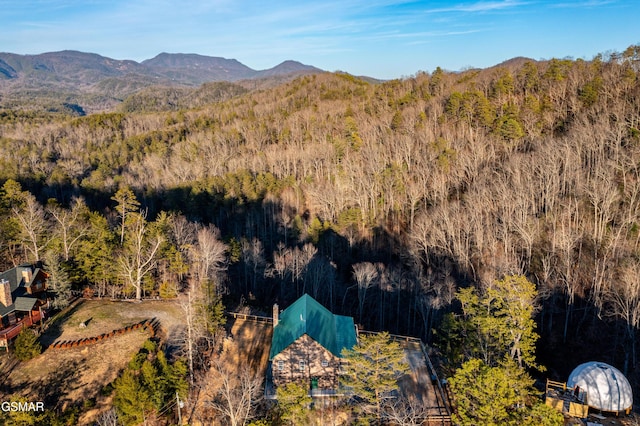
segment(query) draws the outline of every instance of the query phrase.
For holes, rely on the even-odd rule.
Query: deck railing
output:
[[[8,327],[0,331],[0,346],[6,347],[10,341],[14,338],[21,332],[23,328],[28,328],[42,319],[41,311],[32,311],[29,316],[22,319],[15,324]]]
[[[257,322],[269,323],[273,323],[273,317],[262,316],[247,314],[236,312],[225,312],[225,316],[226,315],[231,318],[238,319],[247,320]]]
[[[393,334],[389,334],[390,338],[395,341],[402,342],[408,342],[421,343],[421,339],[420,339],[416,337],[400,335]],[[370,331],[359,329],[358,330],[358,334],[369,335],[374,335],[382,333],[380,332]]]

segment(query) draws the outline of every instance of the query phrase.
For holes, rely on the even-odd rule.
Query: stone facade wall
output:
[[[284,385],[290,382],[296,382],[303,385],[311,386],[311,378],[318,378],[318,389],[336,389],[338,386],[338,377],[340,370],[340,358],[337,357],[307,335],[303,335],[287,348],[273,358],[272,367],[273,382],[276,387]]]

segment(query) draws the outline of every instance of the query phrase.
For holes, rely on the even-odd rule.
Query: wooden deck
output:
[[[17,336],[21,332],[23,328],[28,328],[42,319],[46,316],[39,311],[32,311],[29,316],[22,319],[15,324],[8,327],[0,331],[0,348],[8,348],[9,342]]]

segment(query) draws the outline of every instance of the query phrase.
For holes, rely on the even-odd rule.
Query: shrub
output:
[[[21,361],[26,361],[35,357],[41,353],[42,348],[35,333],[28,329],[23,329],[17,337],[14,344],[14,353],[16,358]]]

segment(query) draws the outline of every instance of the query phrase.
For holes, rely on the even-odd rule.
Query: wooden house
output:
[[[312,394],[335,393],[339,384],[338,380],[341,370],[342,350],[352,348],[357,342],[353,318],[339,315],[335,315],[306,293],[280,314],[277,305],[274,306],[274,327],[270,355],[271,371],[273,384],[276,388],[292,381],[309,387]]]
[[[11,340],[18,334],[23,327],[28,327],[40,320],[42,316],[41,306],[46,303],[46,283],[48,275],[43,269],[35,265],[21,265],[0,274],[0,348],[6,348]]]

